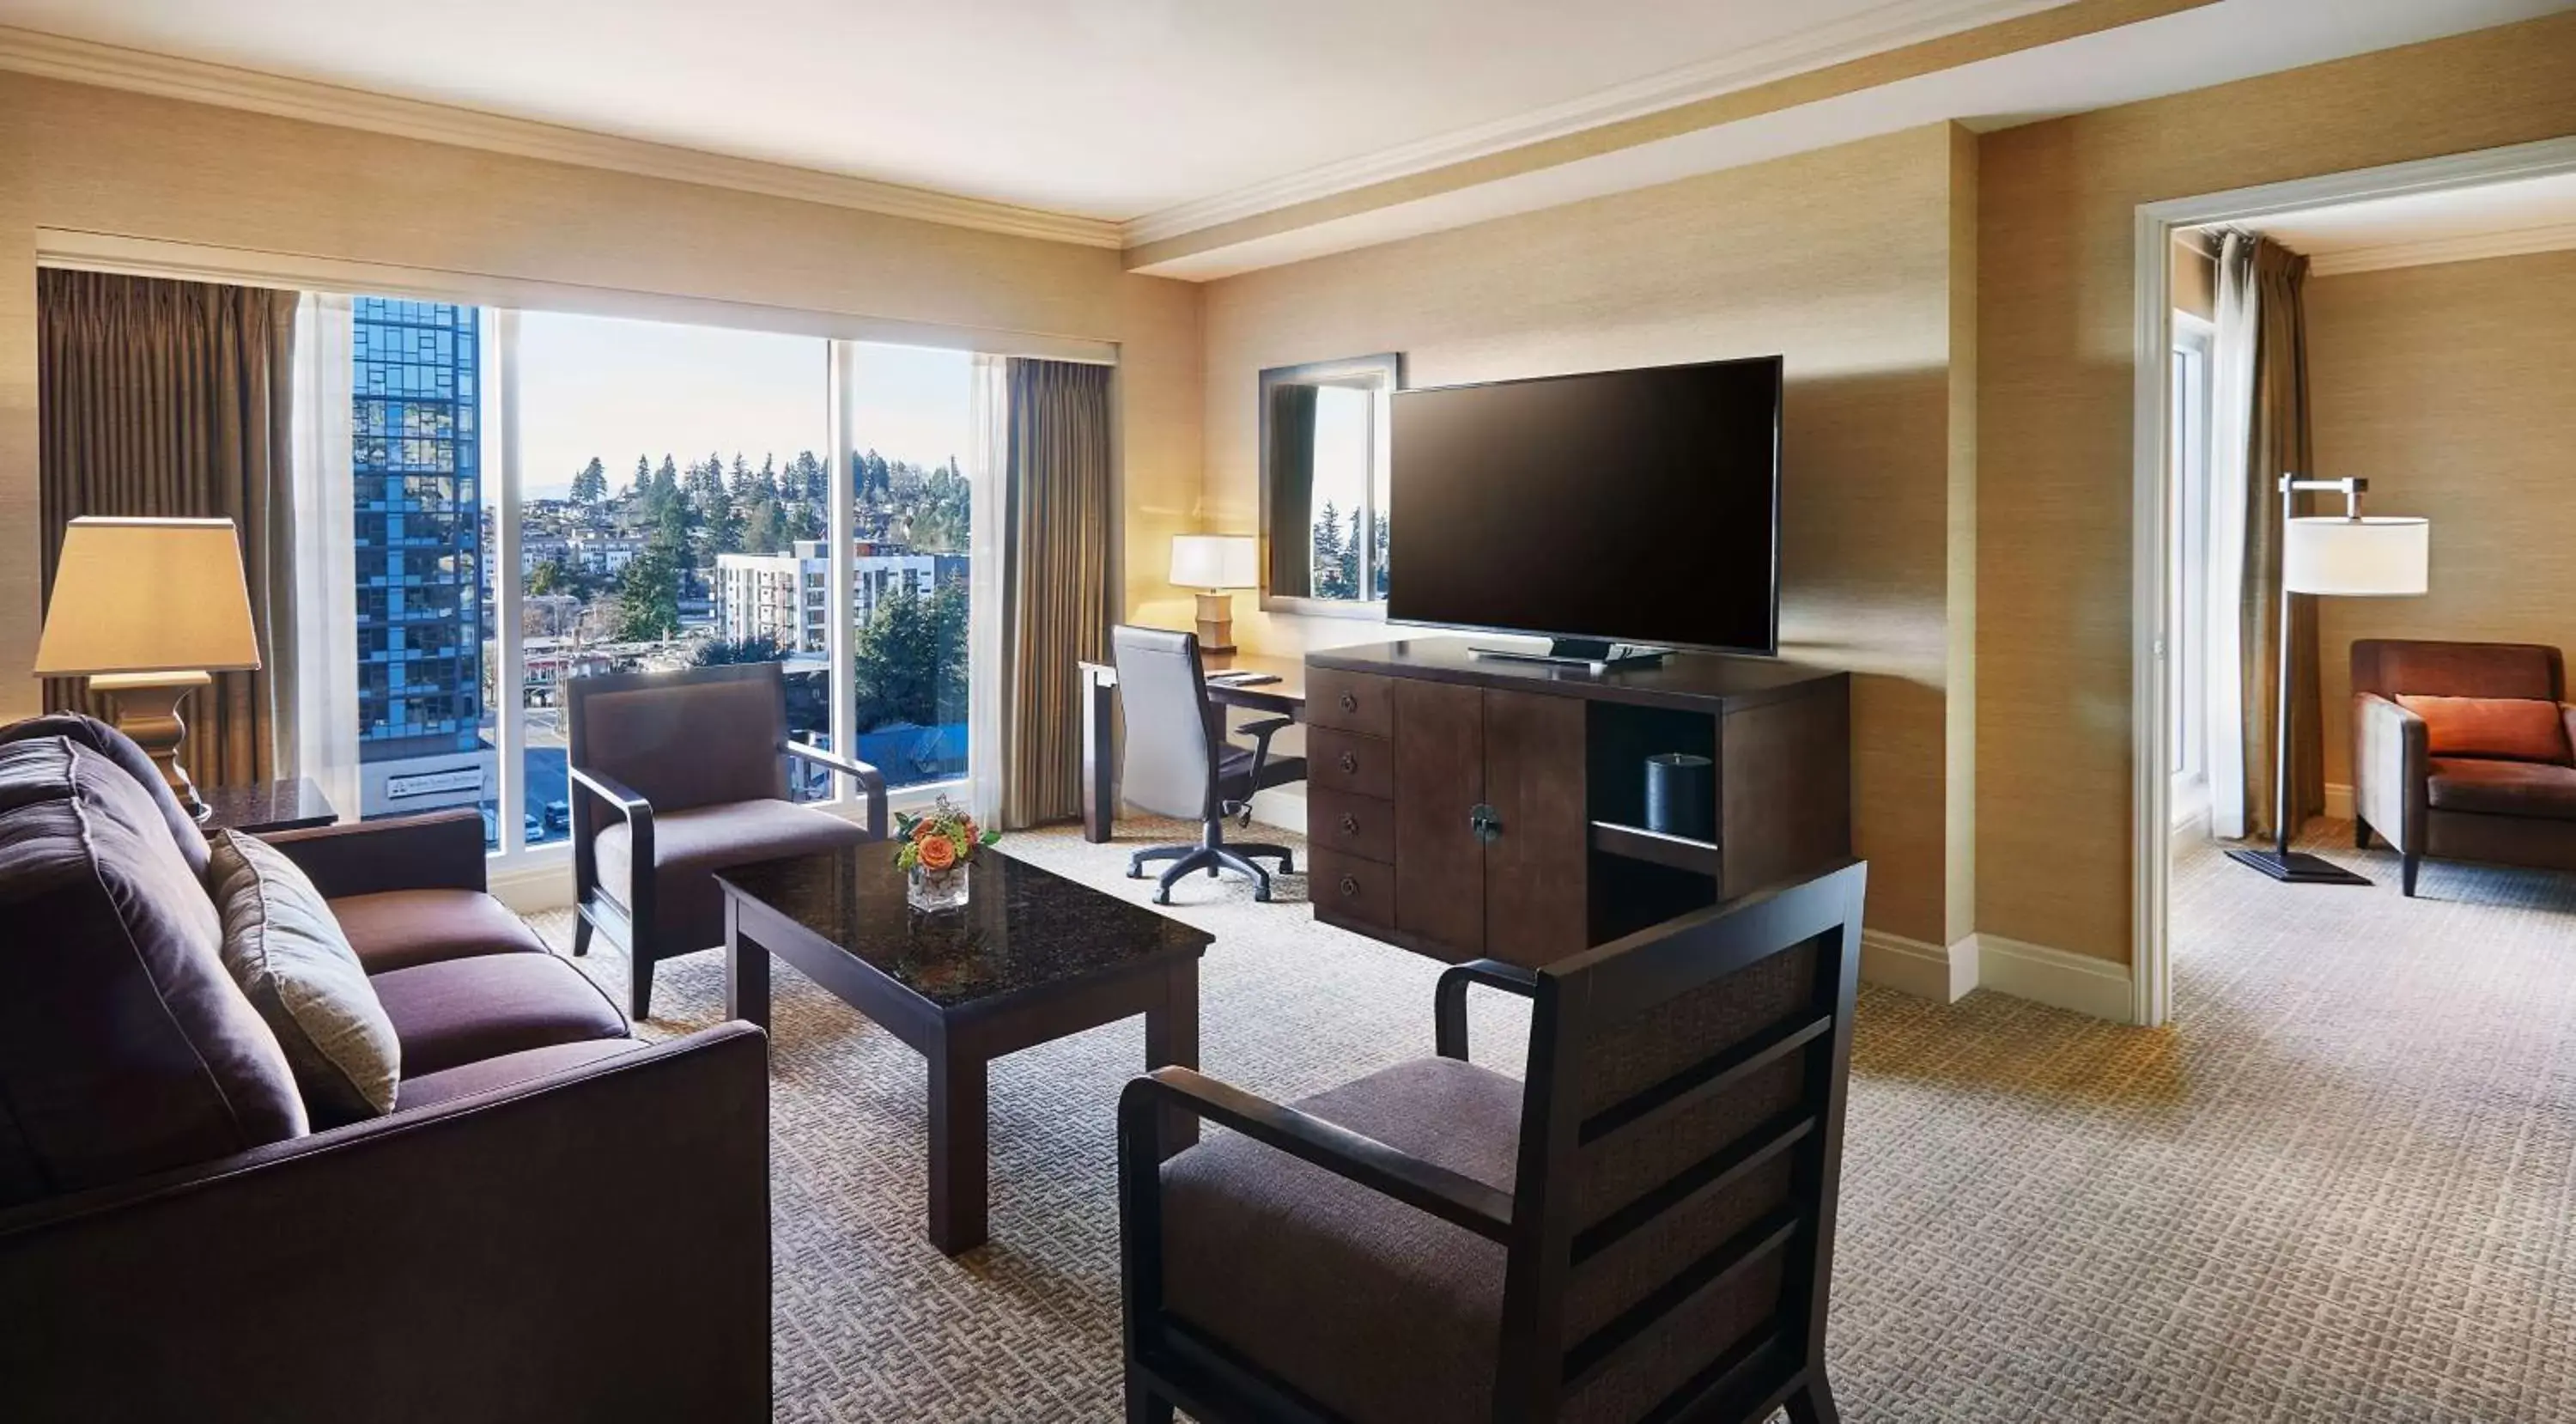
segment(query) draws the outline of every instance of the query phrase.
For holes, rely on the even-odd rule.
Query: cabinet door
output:
[[[1484,847],[1471,829],[1470,812],[1483,798],[1483,693],[1477,688],[1409,678],[1396,680],[1393,691],[1396,842],[1396,922],[1398,930],[1464,958],[1482,954],[1484,938]]]
[[[1586,802],[1586,703],[1578,698],[1490,690],[1484,694],[1484,800],[1498,812],[1501,834],[1485,847],[1485,954],[1532,968],[1576,953],[1587,947],[1589,830]]]

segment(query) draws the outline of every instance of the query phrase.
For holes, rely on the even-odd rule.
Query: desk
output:
[[[1081,687],[1082,743],[1082,811],[1084,839],[1096,843],[1110,841],[1117,807],[1114,779],[1117,765],[1114,746],[1116,670],[1112,664],[1085,661],[1078,664]],[[1273,674],[1281,680],[1242,688],[1210,683],[1209,700],[1219,705],[1305,720],[1305,671],[1303,659],[1243,654],[1209,654],[1203,659],[1206,672],[1255,671]]]

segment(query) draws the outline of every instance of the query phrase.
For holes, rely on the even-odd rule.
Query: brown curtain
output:
[[[2221,240],[2221,286],[2236,284],[2249,299],[2253,316],[2252,397],[2247,426],[2243,594],[2239,607],[2247,836],[2258,839],[2276,834],[2276,754],[2279,718],[2283,521],[2279,482],[2284,475],[2313,475],[2304,301],[2308,259],[2258,235],[2230,233]],[[2314,599],[2300,598],[2291,613],[2288,697],[2291,721],[2288,791],[2292,833],[2324,807],[2318,623]],[[2298,513],[2309,513],[2303,495]]]
[[[294,601],[291,382],[296,293],[50,269],[39,271],[41,591],[49,598],[61,541],[69,520],[84,515],[230,518],[238,529],[263,666],[256,672],[220,673],[181,708],[190,728],[183,759],[193,779],[210,786],[269,780],[291,773],[294,762]],[[47,679],[45,706],[104,712],[74,679]]]
[[[1007,363],[1004,567],[1002,714],[1007,768],[1002,787],[1002,826],[1013,829],[1078,815],[1081,753],[1077,661],[1104,660],[1112,607],[1110,592],[1111,469],[1111,369],[1104,366],[1014,358]]]
[[[1265,433],[1268,440],[1268,486],[1264,494],[1266,516],[1280,510],[1297,511],[1303,523],[1295,526],[1275,520],[1271,522],[1269,591],[1283,597],[1307,597],[1312,595],[1313,573],[1311,513],[1319,390],[1317,386],[1284,381],[1270,387]]]

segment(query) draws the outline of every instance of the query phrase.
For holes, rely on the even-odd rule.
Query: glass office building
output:
[[[355,546],[362,812],[367,815],[404,813],[484,802],[494,793],[495,752],[484,735],[481,470],[479,313],[474,307],[362,296],[353,301]]]

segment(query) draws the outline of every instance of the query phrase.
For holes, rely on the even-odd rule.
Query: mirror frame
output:
[[[1370,487],[1373,493],[1380,470],[1388,468],[1391,456],[1391,403],[1393,394],[1404,389],[1403,354],[1391,352],[1261,369],[1258,376],[1259,522],[1261,578],[1259,604],[1261,611],[1384,621],[1387,605],[1385,598],[1344,600],[1274,594],[1271,584],[1273,538],[1273,390],[1284,384],[1371,385],[1377,392]]]

